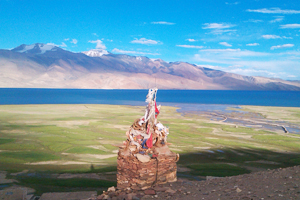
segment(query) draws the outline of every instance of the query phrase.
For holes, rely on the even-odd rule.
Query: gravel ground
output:
[[[188,181],[181,179],[174,183],[154,187],[144,191],[132,191],[122,192],[118,191],[111,192],[98,196],[98,199],[109,199],[113,200],[120,199],[173,199],[180,199],[202,200],[200,199],[209,200],[226,200],[230,199],[237,200],[267,200],[265,199],[274,200],[286,200],[290,199],[295,200],[300,200],[300,166],[296,166],[294,167],[277,169],[230,177],[219,178],[203,181]]]

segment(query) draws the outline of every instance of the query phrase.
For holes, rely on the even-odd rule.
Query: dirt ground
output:
[[[119,192],[121,191],[110,192],[106,195],[99,195],[97,199],[109,199],[113,200],[120,199],[174,199],[182,200],[180,199],[199,200],[226,200],[230,199],[237,200],[264,200],[268,199],[273,200],[286,200],[290,199],[295,200],[300,200],[300,166],[295,166],[295,167],[275,169],[236,176],[220,178],[211,178],[205,181],[191,181],[180,179],[176,182],[154,187],[144,191],[135,191]]]

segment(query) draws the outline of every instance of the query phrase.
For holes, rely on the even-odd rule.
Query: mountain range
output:
[[[71,52],[53,45],[37,43],[36,44],[28,45],[23,44],[11,50],[0,49],[0,87],[11,88],[79,88],[102,89],[147,89],[156,86],[161,89],[188,89],[211,90],[295,90],[300,91],[300,81],[288,81],[280,79],[275,79],[263,77],[247,76],[240,75],[207,68],[184,62],[166,62],[160,59],[152,59],[142,56],[132,56],[120,54],[114,54],[107,51],[97,49],[79,53]]]

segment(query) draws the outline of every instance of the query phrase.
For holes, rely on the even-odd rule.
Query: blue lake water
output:
[[[4,105],[7,104],[108,104],[131,105],[145,105],[144,100],[149,90],[113,90],[91,89],[44,89],[22,88],[0,88],[0,104]],[[197,105],[202,104],[221,105],[219,104],[232,105],[248,105],[271,106],[300,107],[300,91],[239,91],[217,90],[158,90],[157,102],[165,105],[167,103],[173,105],[182,104],[189,105],[190,109],[194,109]]]

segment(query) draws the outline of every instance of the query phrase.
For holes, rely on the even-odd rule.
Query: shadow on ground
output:
[[[215,149],[203,150],[190,153],[181,153],[180,158],[177,164],[178,178],[183,178],[200,181],[208,178],[209,177],[219,177],[232,176],[270,169],[283,168],[298,165],[300,164],[300,152],[279,152],[259,149],[239,148],[224,148],[220,149]],[[95,165],[91,165],[89,170],[83,171],[77,171],[72,170],[69,172],[73,174],[80,173],[87,173],[85,174],[95,173],[104,177],[103,181],[89,178],[81,178],[59,179],[52,175],[56,172],[44,170],[46,171],[31,172],[35,170],[33,169],[27,173],[26,173],[15,176],[8,176],[18,181],[18,185],[26,186],[35,189],[37,195],[47,192],[58,192],[81,191],[97,191],[99,193],[111,186],[116,186],[116,165],[103,167]]]
[[[183,154],[180,154],[180,159],[178,163],[178,177],[184,177],[199,180],[206,178],[206,176],[215,176],[220,177],[231,176],[265,170],[295,166],[300,164],[300,152],[279,152],[268,150],[260,149],[238,148],[224,148],[220,149],[213,149]]]

